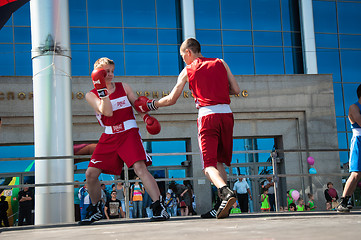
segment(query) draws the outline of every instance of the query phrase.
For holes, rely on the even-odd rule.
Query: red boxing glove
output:
[[[108,96],[108,93],[106,85],[105,78],[107,76],[107,72],[103,69],[101,68],[97,68],[99,69],[94,69],[91,75],[94,87],[97,89],[98,94],[100,98],[103,98]]]
[[[138,112],[147,113],[149,111],[157,110],[159,108],[155,106],[155,100],[150,100],[146,97],[144,96],[140,96],[137,100],[136,99],[134,103],[134,107]]]
[[[154,135],[158,134],[161,130],[161,126],[157,119],[147,114],[146,113],[143,119],[146,124],[147,131],[151,134]]]

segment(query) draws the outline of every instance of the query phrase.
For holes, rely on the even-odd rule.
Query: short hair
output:
[[[115,65],[114,61],[106,57],[101,57],[103,58],[99,58],[94,64],[94,69],[100,68],[104,66],[105,65]]]
[[[327,188],[330,184],[334,185],[333,184],[332,182],[328,182],[327,184]]]
[[[4,195],[0,197],[1,201],[5,201],[6,197],[6,195],[5,197]]]
[[[181,53],[182,52],[185,52],[186,49],[190,49],[193,53],[199,53],[201,52],[201,48],[200,44],[196,39],[192,38],[189,38],[185,40],[182,44],[180,48]]]
[[[360,84],[357,89],[357,93],[358,99],[361,97],[361,84]]]
[[[118,193],[114,190],[110,192],[112,193],[110,194],[114,193]]]
[[[308,193],[308,198],[311,198],[313,195],[314,194]]]

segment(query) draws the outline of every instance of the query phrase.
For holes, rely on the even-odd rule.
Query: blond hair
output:
[[[114,61],[106,57],[101,57],[103,58],[99,58],[94,64],[94,69],[100,68],[104,66],[105,65],[115,65]]]

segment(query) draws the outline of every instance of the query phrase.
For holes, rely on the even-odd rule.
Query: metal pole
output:
[[[195,24],[194,5],[194,0],[181,0],[181,6],[182,22],[183,40],[185,40],[189,38],[194,38],[196,37]]]
[[[300,0],[299,3],[300,20],[301,30],[301,35],[303,51],[304,73],[307,74],[318,74],[315,38],[314,24],[313,11],[312,0]]]
[[[129,191],[130,187],[129,178],[129,174],[128,170],[129,170],[126,164],[124,164],[124,176],[125,180],[124,185],[124,196],[126,211],[126,218],[130,218],[130,213],[129,200]]]
[[[277,167],[277,151],[276,153],[275,151],[271,153],[272,162],[273,172],[274,191],[275,197],[275,204],[276,212],[279,212],[279,200],[278,195],[279,197],[278,190],[278,182]]]
[[[58,156],[73,156],[71,94],[71,84],[69,20],[69,8],[67,0],[54,0],[50,1],[30,0],[31,22],[33,75],[34,129],[35,157]],[[54,223],[61,223],[74,222],[74,189],[72,185],[58,186],[36,187],[35,192],[35,225]],[[73,182],[74,161],[70,158],[35,161],[35,184],[69,182]]]

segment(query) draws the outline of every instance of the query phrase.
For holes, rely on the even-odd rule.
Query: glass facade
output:
[[[72,76],[89,76],[95,61],[104,55],[116,61],[116,76],[177,76],[184,65],[179,55],[179,47],[182,41],[182,34],[180,0],[104,0],[101,5],[97,0],[69,0],[71,49],[72,53]],[[205,56],[224,58],[235,74],[303,74],[303,68],[299,10],[297,0],[194,0],[196,36],[202,45],[202,51]],[[313,4],[318,66],[319,73],[329,73],[333,74],[339,148],[348,148],[351,135],[350,127],[347,118],[348,107],[356,100],[355,90],[360,82],[361,70],[357,61],[361,56],[361,1],[314,0]],[[0,76],[32,76],[30,16],[30,2],[17,10],[0,31]],[[341,162],[347,162],[347,152],[341,152]]]
[[[330,73],[333,75],[335,98],[335,102],[339,148],[348,148],[352,134],[349,122],[347,118],[349,106],[357,101],[356,89],[361,82],[361,69],[359,65],[359,60],[361,57],[361,27],[359,23],[361,20],[361,1],[341,1],[339,0],[327,1],[313,0],[314,20],[317,54],[318,67],[319,73]],[[340,152],[341,163],[346,163],[348,160],[348,152]]]
[[[201,43],[203,55],[217,57],[225,59],[234,74],[303,74],[301,43],[300,38],[300,26],[297,1],[273,0],[249,0],[245,1],[229,0],[194,0],[195,14],[196,36]]]
[[[125,0],[121,1],[105,0],[101,4],[94,0],[69,0],[70,32],[72,56],[72,76],[89,76],[93,68],[93,64],[98,58],[106,56],[114,60],[116,64],[116,76],[129,76],[178,75],[182,66],[182,61],[179,55],[179,47],[181,38],[179,1],[157,0]],[[9,76],[32,76],[30,17],[30,2],[20,9],[16,11],[0,32],[0,75]]]

